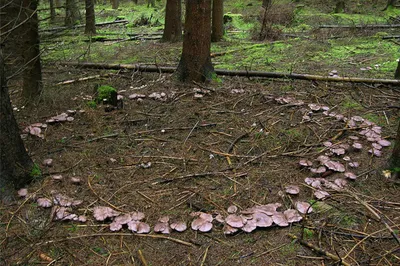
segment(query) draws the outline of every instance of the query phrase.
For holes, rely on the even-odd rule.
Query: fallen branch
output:
[[[83,235],[73,236],[61,239],[51,240],[43,242],[36,243],[31,245],[32,246],[37,246],[49,244],[66,241],[76,239],[91,237],[114,236],[128,236],[145,237],[159,239],[163,239],[168,240],[184,245],[191,247],[194,247],[194,245],[188,242],[174,238],[166,236],[160,235],[140,234],[132,233],[98,233],[100,234],[95,234]]]
[[[337,256],[314,245],[303,240],[292,234],[288,234],[288,236],[292,238],[293,240],[297,240],[299,243],[315,251],[320,254],[324,255],[324,256],[328,257],[341,265],[350,266],[350,265],[351,264],[347,263]]]
[[[354,28],[358,29],[373,28],[400,28],[400,24],[367,24],[363,25],[320,25],[319,28],[347,28],[352,29]]]
[[[400,39],[400,35],[394,35],[390,36],[384,36],[381,38],[385,40],[386,39]]]
[[[306,74],[286,73],[274,72],[252,71],[229,70],[221,69],[215,69],[215,73],[218,75],[231,76],[256,77],[271,78],[288,79],[311,80],[315,81],[338,82],[363,83],[370,84],[375,84],[377,83],[389,85],[400,85],[400,80],[390,79],[377,79],[353,77],[335,77],[314,75]],[[177,67],[172,67],[138,64],[118,64],[96,63],[88,63],[84,62],[80,63],[62,62],[63,65],[77,67],[93,69],[110,69],[115,70],[128,69],[143,72],[170,73],[174,73]]]
[[[71,27],[59,27],[47,29],[40,30],[40,32],[45,32],[58,31],[70,29],[82,28],[86,26],[85,24],[81,24],[79,25],[75,25]],[[127,20],[118,20],[116,21],[107,22],[97,23],[96,24],[95,23],[96,27],[100,27],[115,24],[126,24],[130,22]]]
[[[101,75],[97,75],[85,77],[72,80],[68,80],[60,82],[55,84],[56,86],[63,85],[71,84],[77,82],[85,81],[99,78],[108,77],[114,74],[109,73],[107,74]]]

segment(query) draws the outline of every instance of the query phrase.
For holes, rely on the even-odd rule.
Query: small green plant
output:
[[[297,246],[296,242],[291,242],[291,243],[283,247],[280,251],[283,256],[287,257],[295,255],[295,253],[296,253],[298,249],[298,244]]]
[[[37,178],[41,177],[41,170],[38,164],[36,163],[35,162],[31,170],[30,175],[33,179],[37,179]]]
[[[78,228],[77,225],[73,224],[71,226],[66,229],[72,233],[76,232]]]
[[[314,233],[313,230],[312,230],[305,228],[304,228],[303,232],[303,236],[305,239],[309,239],[313,238]]]
[[[342,109],[347,110],[359,110],[363,108],[361,104],[352,99],[348,98],[346,98],[341,104]]]
[[[97,93],[96,100],[95,98],[96,103],[102,103],[105,99],[107,102],[111,102],[113,101],[113,97],[116,97],[117,92],[116,89],[110,86],[106,85],[103,85],[97,88]]]
[[[92,250],[98,254],[102,256],[108,256],[109,254],[110,253],[106,250],[102,248],[98,247],[93,247]]]
[[[88,107],[94,109],[97,107],[97,103],[96,102],[92,100],[93,101],[88,101],[87,104]]]

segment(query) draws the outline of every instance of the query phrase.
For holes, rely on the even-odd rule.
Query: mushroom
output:
[[[38,206],[45,208],[51,207],[52,205],[52,204],[51,200],[50,200],[46,198],[38,198],[37,201]]]
[[[197,231],[198,230],[202,232],[207,232],[211,230],[212,228],[212,223],[200,217],[198,217],[192,221],[191,226],[192,229]]]
[[[296,209],[301,213],[303,214],[310,213],[313,211],[313,210],[310,204],[306,202],[296,202],[295,205]]]
[[[312,166],[312,162],[310,160],[304,159],[302,159],[299,161],[299,165],[302,166],[307,167]]]
[[[233,205],[232,205],[228,207],[227,212],[230,214],[236,213],[238,209],[237,206]]]
[[[247,222],[241,229],[245,232],[249,233],[253,231],[257,228],[256,222],[253,220],[248,220]]]
[[[50,177],[54,180],[62,180],[63,176],[61,175],[54,175]]]
[[[289,210],[284,211],[284,214],[286,218],[289,223],[298,222],[302,220],[302,217],[297,210],[291,209],[287,209]]]
[[[354,173],[350,172],[345,172],[344,176],[349,179],[354,180],[356,180],[357,177]]]
[[[51,167],[53,163],[53,159],[47,159],[43,160],[42,164],[45,166],[50,167]]]
[[[245,225],[246,221],[247,220],[238,215],[234,214],[231,214],[227,216],[225,220],[228,225],[235,228],[241,228]]]
[[[101,206],[96,206],[93,211],[93,214],[94,218],[98,221],[103,221],[108,218],[117,216],[121,213],[119,212],[114,210],[109,207]]]
[[[158,222],[160,223],[157,223],[154,227],[154,232],[165,234],[170,234],[171,230],[170,232],[170,225],[169,227],[168,223]]]
[[[139,234],[146,234],[150,232],[151,230],[150,226],[146,223],[142,222],[138,222],[137,224],[137,228],[136,232]]]
[[[187,228],[187,224],[185,222],[181,221],[179,221],[171,223],[170,227],[174,230],[180,232],[182,232],[186,230]]]
[[[232,227],[227,224],[225,224],[223,228],[223,230],[224,234],[229,235],[233,234],[237,232],[238,232],[239,229],[237,228]]]
[[[314,196],[318,199],[323,199],[330,196],[331,195],[327,192],[322,190],[317,190],[314,192]]]
[[[252,215],[252,216],[255,223],[257,227],[270,227],[272,225],[273,221],[270,216],[269,216],[264,213],[259,213],[257,212]],[[249,222],[248,220],[247,223]]]
[[[299,194],[300,190],[300,188],[298,186],[294,185],[289,185],[288,187],[287,185],[285,189],[286,193],[293,195],[295,195]]]
[[[384,139],[382,139],[378,141],[378,144],[384,147],[387,147],[391,145],[391,142]]]
[[[350,161],[349,166],[355,168],[359,167],[359,163],[357,162],[351,162]]]
[[[26,197],[28,194],[28,190],[25,188],[20,188],[22,189],[18,190],[17,194],[21,197]]]
[[[273,222],[279,226],[282,227],[288,226],[289,224],[287,220],[285,215],[282,213],[278,212],[276,213],[272,216],[272,218]]]

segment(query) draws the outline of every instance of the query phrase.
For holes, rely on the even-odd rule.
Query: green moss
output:
[[[341,109],[345,111],[352,110],[359,110],[363,108],[361,104],[350,98],[346,98],[342,101],[341,105]]]
[[[94,109],[97,107],[97,103],[96,102],[92,100],[93,101],[88,101],[87,104],[88,107]]]
[[[36,163],[35,162],[31,170],[30,175],[34,180],[40,178],[42,174],[41,170],[38,164]]]
[[[113,101],[112,100],[113,94],[116,94],[117,92],[118,91],[114,88],[110,86],[106,85],[102,85],[97,89],[97,93],[96,100],[95,98],[96,103],[101,103],[105,100],[109,102]]]

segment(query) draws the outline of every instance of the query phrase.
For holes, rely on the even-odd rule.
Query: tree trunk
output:
[[[112,4],[112,9],[118,9],[119,5],[119,0],[111,0]]]
[[[66,5],[65,10],[66,8],[65,26],[69,27],[74,25],[78,22],[80,18],[79,13],[75,0],[66,0]]]
[[[344,12],[345,8],[345,1],[343,0],[336,0],[335,13],[340,13]]]
[[[162,41],[167,42],[177,42],[182,40],[182,32],[181,9],[181,0],[167,0],[166,7],[166,11],[164,31],[162,39]]]
[[[50,12],[50,22],[54,22],[56,15],[54,4],[54,0],[49,0]]]
[[[396,79],[400,79],[400,58],[398,59],[398,63],[395,73],[394,78]]]
[[[223,25],[223,15],[224,17],[223,8],[223,0],[213,0],[212,15],[212,30],[211,41],[213,42],[217,42],[221,40],[223,36],[224,32]]]
[[[266,9],[269,9],[272,3],[272,0],[263,0],[262,7]]]
[[[211,79],[214,73],[214,69],[211,63],[210,53],[211,39],[211,0],[188,0],[186,4],[185,29],[182,54],[177,70],[178,79],[184,82],[192,81],[201,82]]]
[[[23,54],[24,62],[23,83],[22,96],[26,99],[31,99],[39,96],[42,88],[42,76],[41,72],[40,49],[38,27],[38,16],[36,11],[38,2],[38,0],[23,0],[23,5],[25,9],[24,13],[26,17],[27,21],[23,25],[24,38],[23,39]]]
[[[382,11],[386,11],[389,7],[394,7],[397,0],[388,0],[386,6]]]
[[[96,34],[95,18],[94,5],[94,0],[85,0],[85,11],[86,9],[85,16],[86,20],[85,29],[85,34],[89,34],[92,35]]]
[[[148,4],[147,6],[150,7],[155,7],[155,0],[147,0]]]
[[[4,68],[4,64],[1,47],[0,49],[0,128],[0,200],[4,202],[9,202],[14,193],[14,189],[20,188],[29,182],[33,178],[30,176],[33,166],[33,162],[27,153],[20,135],[19,129],[16,121],[14,117],[7,87]]]
[[[400,178],[400,119],[398,119],[398,124],[397,136],[395,141],[395,145],[393,150],[390,162],[390,166],[394,169],[394,176],[398,178]]]

